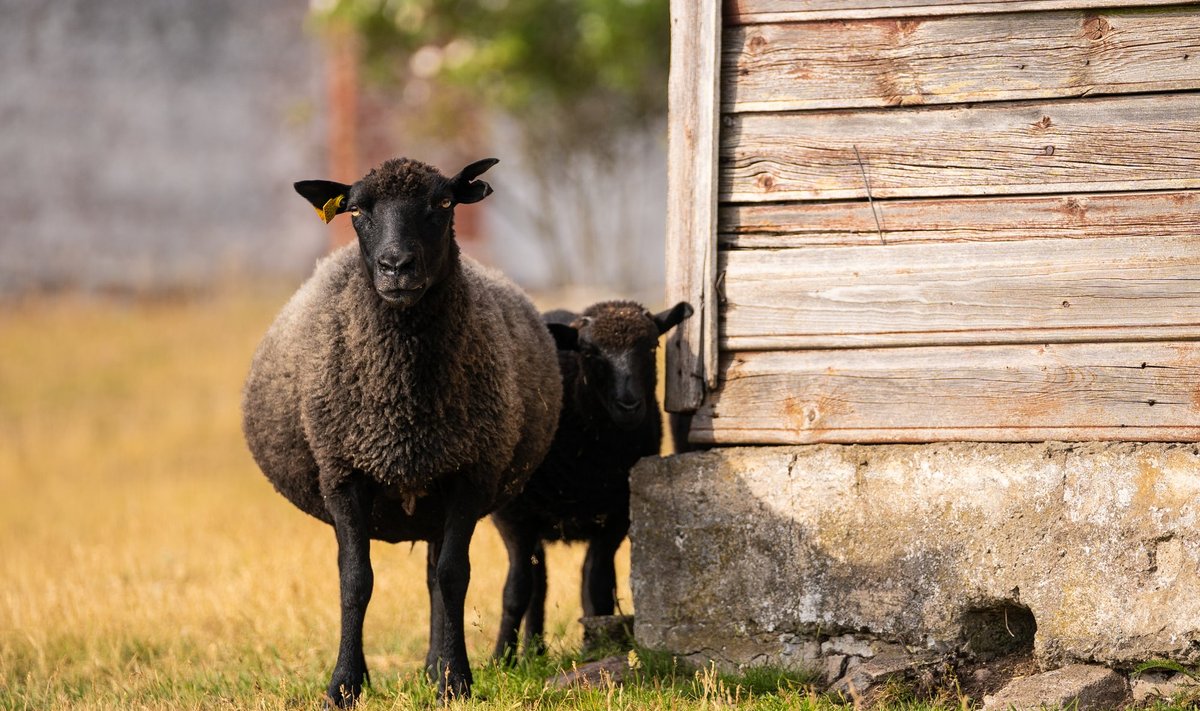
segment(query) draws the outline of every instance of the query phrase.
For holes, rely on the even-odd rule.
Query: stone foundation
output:
[[[1200,448],[1194,445],[1118,443],[1044,444],[957,443],[928,445],[828,445],[723,449],[641,461],[632,474],[632,573],[637,639],[643,645],[725,665],[772,664],[822,670],[838,657],[868,656],[845,646],[896,644],[913,651],[993,656],[1029,648],[1045,666],[1085,660],[1123,668],[1157,656],[1200,663],[1200,533],[1196,527],[1200,498]]]

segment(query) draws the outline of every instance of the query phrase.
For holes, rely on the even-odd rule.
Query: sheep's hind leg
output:
[[[582,606],[584,616],[613,615],[615,606],[616,575],[614,557],[628,530],[628,522],[623,525],[617,525],[607,528],[590,540],[582,571]]]
[[[541,655],[546,653],[544,632],[545,622],[545,603],[547,591],[547,575],[545,550],[543,542],[538,540],[531,559],[531,593],[525,616],[525,650],[528,655]]]
[[[352,475],[326,496],[326,505],[333,519],[338,545],[338,561],[341,608],[341,635],[338,657],[327,692],[327,701],[339,707],[348,707],[354,704],[361,693],[363,682],[369,680],[363,649],[363,623],[373,587],[373,571],[371,567],[369,525],[373,496],[370,484],[363,475]]]
[[[470,576],[469,545],[483,508],[465,477],[446,497],[446,514],[443,539],[436,566],[437,585],[444,607],[440,659],[437,664],[439,693],[443,700],[469,697],[472,677],[464,639],[464,603]]]
[[[509,566],[502,599],[502,613],[496,645],[493,654],[494,658],[503,663],[512,663],[517,649],[519,627],[522,618],[530,607],[533,590],[532,570],[534,565],[532,561],[538,542],[536,527],[510,523],[493,518],[505,544],[509,562]]]

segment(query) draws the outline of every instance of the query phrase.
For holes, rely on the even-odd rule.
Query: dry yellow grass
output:
[[[234,290],[208,296],[157,302],[55,298],[5,305],[0,320],[0,660],[0,708],[141,708],[242,707],[262,688],[262,708],[289,707],[312,699],[334,662],[337,637],[337,587],[334,539],[330,528],[302,514],[272,490],[250,459],[240,434],[239,390],[255,344],[288,293]],[[374,544],[376,587],[367,620],[366,653],[377,686],[417,668],[424,656],[428,610],[424,581],[424,546]],[[482,524],[472,547],[473,576],[467,606],[468,645],[477,664],[487,654],[495,631],[506,558],[491,524]],[[547,630],[553,647],[577,645],[580,549],[555,546],[549,551],[550,589]],[[622,605],[629,607],[627,551],[619,559]]]

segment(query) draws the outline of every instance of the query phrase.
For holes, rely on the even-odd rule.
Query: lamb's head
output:
[[[356,232],[365,267],[376,291],[385,304],[397,308],[408,308],[415,304],[436,284],[452,272],[458,258],[453,226],[453,215],[456,204],[477,202],[493,192],[488,183],[475,179],[499,161],[495,159],[484,159],[468,165],[453,177],[445,177],[437,169],[418,161],[401,158],[387,161],[352,185],[322,180],[295,182],[295,190],[310,202],[327,223],[340,213],[349,213]]]
[[[692,307],[685,301],[655,315],[634,301],[609,301],[590,306],[576,319],[569,324],[551,323],[547,324],[560,350],[578,351],[580,355],[580,376],[589,396],[602,406],[613,423],[622,429],[631,430],[640,426],[651,409],[647,404],[653,402],[656,380],[656,350],[659,337],[694,313]]]

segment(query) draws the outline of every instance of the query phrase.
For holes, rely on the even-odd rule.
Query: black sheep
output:
[[[443,697],[469,695],[471,676],[463,634],[463,605],[470,574],[468,547],[477,521],[520,489],[547,452],[559,415],[561,388],[553,341],[528,298],[507,279],[460,255],[453,229],[453,206],[482,200],[492,189],[477,177],[497,161],[479,161],[449,179],[422,162],[390,160],[353,185],[309,180],[295,186],[327,222],[342,212],[350,213],[359,240],[324,259],[271,325],[256,354],[244,389],[243,428],[254,459],[272,484],[297,507],[334,527],[337,539],[341,603],[341,641],[327,696],[338,706],[353,705],[368,674],[362,648],[363,621],[373,586],[369,541],[428,541],[427,581],[431,606],[430,648],[425,662]]]
[[[508,549],[509,569],[503,596],[503,611],[494,656],[509,660],[517,645],[518,628],[524,616],[526,649],[539,651],[543,634],[546,576],[543,540],[588,541],[588,548],[583,568],[582,605],[585,616],[613,614],[616,579],[613,557],[629,529],[629,471],[639,458],[659,453],[662,435],[659,406],[656,397],[656,349],[659,336],[691,315],[693,307],[683,302],[655,316],[635,302],[615,301],[595,304],[579,315],[565,311],[552,311],[543,316],[557,343],[563,386],[563,403],[557,432],[550,451],[521,494],[495,512],[492,517]]]

